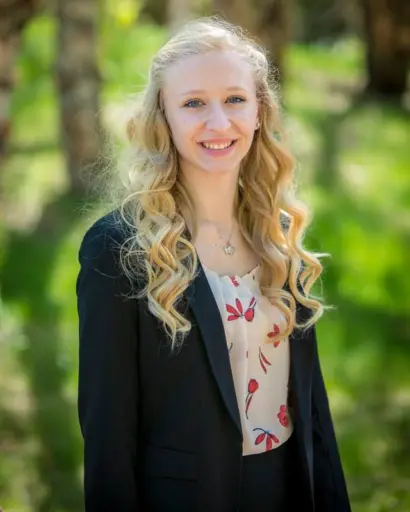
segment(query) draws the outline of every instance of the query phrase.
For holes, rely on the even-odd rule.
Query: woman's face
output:
[[[245,62],[233,51],[216,51],[211,53],[187,57],[172,65],[166,72],[164,86],[162,92],[166,116],[172,133],[172,137],[180,156],[181,170],[185,172],[199,171],[209,173],[238,173],[240,163],[250,149],[255,132],[258,110],[254,81],[249,64]]]

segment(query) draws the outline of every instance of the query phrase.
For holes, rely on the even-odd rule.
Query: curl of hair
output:
[[[309,223],[308,208],[296,198],[294,176],[295,162],[287,146],[286,134],[280,119],[278,93],[265,51],[242,29],[216,17],[209,17],[189,22],[165,44],[153,58],[147,84],[137,101],[127,125],[127,134],[132,147],[132,163],[128,166],[126,181],[123,185],[120,210],[123,220],[131,229],[131,235],[121,249],[121,267],[133,283],[143,275],[145,285],[134,295],[137,299],[146,298],[150,312],[160,320],[170,338],[172,350],[179,348],[191,327],[179,305],[184,292],[197,274],[198,258],[179,207],[182,203],[195,220],[192,201],[178,174],[178,157],[164,113],[160,94],[167,68],[184,57],[220,50],[234,50],[250,64],[254,76],[259,107],[260,127],[256,132],[251,148],[241,164],[235,202],[236,215],[243,235],[258,255],[261,263],[260,291],[284,314],[287,327],[274,339],[266,339],[269,343],[285,338],[296,328],[309,328],[320,318],[325,308],[318,298],[310,295],[311,288],[322,272],[319,254],[310,252],[303,247],[303,238]],[[307,322],[298,324],[296,314],[297,302],[311,311]]]

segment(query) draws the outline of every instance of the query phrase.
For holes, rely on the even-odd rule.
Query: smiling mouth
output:
[[[233,140],[231,141],[226,143],[220,144],[214,143],[200,142],[200,145],[207,149],[218,150],[223,150],[228,148],[232,146],[236,141],[237,140]]]

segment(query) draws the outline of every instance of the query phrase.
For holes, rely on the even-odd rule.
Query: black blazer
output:
[[[97,221],[85,234],[79,253],[81,267],[77,282],[80,345],[78,406],[80,423],[84,442],[84,483],[86,512],[186,511],[229,512],[238,511],[242,453],[242,437],[239,411],[237,404],[222,320],[202,267],[184,295],[186,313],[194,326],[179,353],[171,357],[163,325],[150,313],[145,300],[125,299],[122,295],[129,291],[129,282],[120,272],[118,264],[118,248],[125,236],[111,223],[116,213],[112,212]],[[291,356],[290,399],[294,412],[294,423],[298,449],[303,488],[295,488],[295,493],[304,496],[301,510],[305,512],[350,512],[350,507],[319,361],[314,327],[303,335],[296,329],[290,339]],[[300,306],[298,312],[301,317],[309,312]]]

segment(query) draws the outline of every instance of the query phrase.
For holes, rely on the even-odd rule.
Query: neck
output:
[[[184,175],[182,179],[183,184],[192,199],[197,230],[204,226],[211,224],[223,232],[230,232],[235,222],[235,210],[234,206],[237,187],[237,177],[236,173],[221,176],[204,173],[196,176]],[[191,232],[194,228],[193,223],[193,219],[187,217],[187,212],[183,212],[184,217]]]

